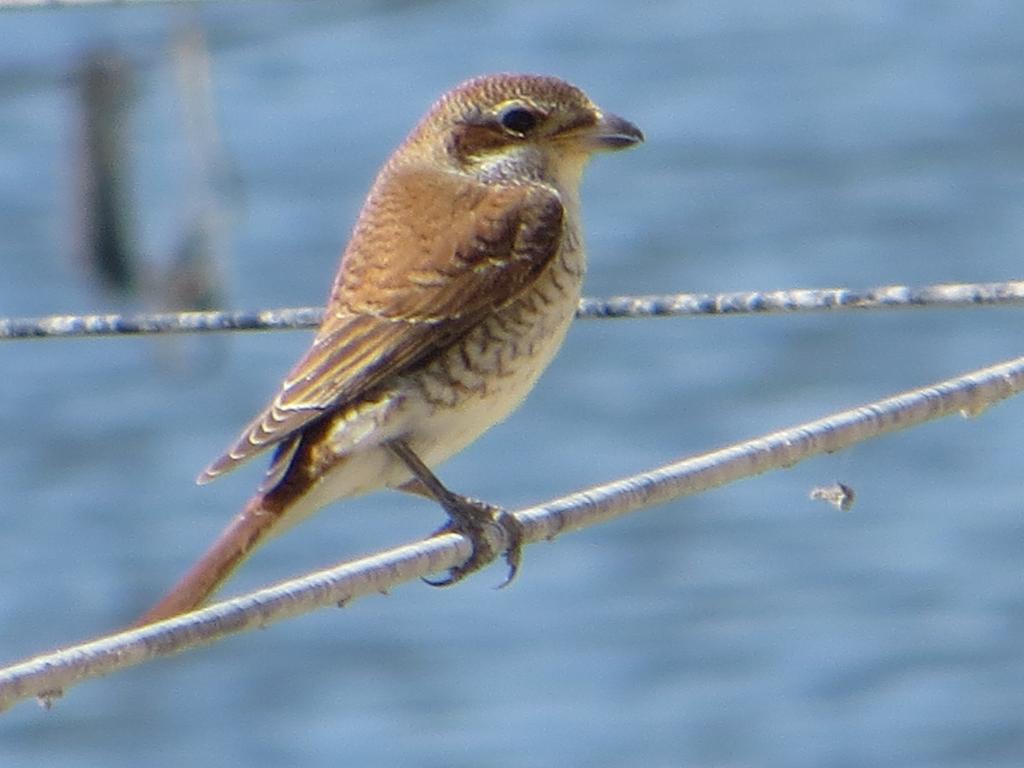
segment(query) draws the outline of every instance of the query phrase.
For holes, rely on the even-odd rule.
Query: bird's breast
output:
[[[525,290],[420,369],[409,375],[407,398],[422,407],[420,422],[410,433],[410,442],[429,464],[442,461],[460,450],[489,428],[507,417],[524,399],[561,346],[578,305],[585,269],[585,261],[581,238],[575,229],[567,228],[559,252],[545,271]]]

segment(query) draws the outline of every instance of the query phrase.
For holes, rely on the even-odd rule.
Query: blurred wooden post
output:
[[[133,90],[131,66],[124,57],[109,51],[89,54],[79,69],[77,79],[80,103],[80,147],[76,160],[78,179],[75,204],[79,226],[76,239],[76,246],[90,276],[106,290],[124,296],[137,291],[139,281],[128,185],[128,112]]]

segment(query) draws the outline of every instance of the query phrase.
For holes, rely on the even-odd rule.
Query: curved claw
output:
[[[505,531],[510,541],[510,546],[504,551],[504,558],[508,566],[508,573],[505,579],[494,588],[502,589],[509,585],[517,575],[522,560],[523,529],[521,523],[512,515],[507,512],[502,511],[498,518],[498,523]]]
[[[453,569],[450,569],[449,574],[447,577],[437,580],[432,580],[426,577],[421,577],[421,581],[426,584],[433,587],[444,587],[452,585],[462,578],[461,576],[457,577],[452,574]]]

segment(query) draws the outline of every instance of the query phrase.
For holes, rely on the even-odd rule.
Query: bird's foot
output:
[[[499,554],[493,543],[494,537],[490,527],[496,526],[503,531],[503,539],[509,543],[503,554],[509,570],[507,576],[498,588],[506,587],[514,578],[521,562],[522,540],[522,526],[514,516],[501,508],[473,498],[451,493],[443,505],[449,516],[449,521],[433,535],[441,535],[454,532],[467,536],[472,541],[473,553],[464,564],[449,569],[447,576],[438,580],[423,579],[432,586],[442,587],[454,584],[493,561]]]
[[[520,565],[523,534],[521,525],[514,516],[499,507],[449,491],[404,440],[396,439],[387,444],[389,449],[409,470],[414,479],[401,486],[402,490],[426,495],[435,499],[448,512],[449,520],[435,535],[459,533],[469,538],[473,547],[472,555],[464,564],[449,569],[447,577],[434,581],[424,579],[433,586],[447,586],[456,583],[494,560],[499,553],[493,542],[496,537],[493,527],[501,529],[500,541],[508,543],[503,552],[510,571],[499,589],[512,581]]]

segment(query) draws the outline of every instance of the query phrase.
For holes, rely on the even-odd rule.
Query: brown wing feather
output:
[[[511,301],[545,269],[557,252],[561,241],[563,208],[556,192],[540,185],[488,185],[453,174],[415,169],[387,173],[376,185],[364,207],[332,290],[328,311],[309,351],[287,376],[275,400],[247,427],[233,447],[200,475],[199,482],[207,482],[288,437],[331,410],[355,400],[388,377],[414,367],[424,356],[453,342],[497,308]]]

